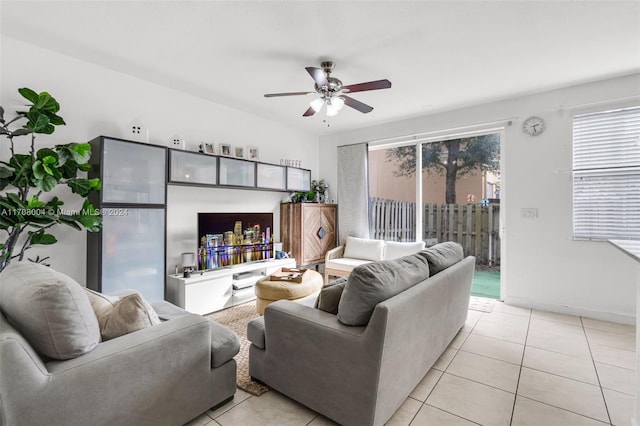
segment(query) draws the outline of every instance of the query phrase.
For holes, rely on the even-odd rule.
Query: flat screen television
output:
[[[205,270],[268,259],[273,257],[273,243],[272,239],[273,225],[273,213],[213,213],[199,212],[198,217],[198,269]]]

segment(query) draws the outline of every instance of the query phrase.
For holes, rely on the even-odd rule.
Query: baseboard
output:
[[[504,304],[522,307],[577,316],[581,316],[594,319],[626,324],[636,325],[636,320],[635,316],[606,312],[583,308],[564,305],[559,305],[539,302],[532,299],[509,296],[504,297]]]

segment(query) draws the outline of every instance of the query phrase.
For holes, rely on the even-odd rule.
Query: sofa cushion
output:
[[[339,302],[347,281],[347,278],[341,278],[334,281],[322,289],[315,303],[315,308],[336,315],[338,312],[338,308]]]
[[[154,310],[145,302],[140,294],[136,292],[121,298],[114,303],[112,308],[104,320],[104,328],[100,331],[104,340],[108,340],[139,330],[161,323]]]
[[[417,242],[403,242],[387,241],[385,247],[385,253],[384,260],[391,260],[410,255],[417,253],[425,248],[425,244],[423,241]]]
[[[358,266],[364,264],[373,262],[369,260],[356,259],[348,258],[337,258],[325,262],[325,268],[337,270],[342,271],[349,272]]]
[[[346,242],[343,257],[346,258],[359,259],[375,261],[383,260],[384,254],[384,246],[385,242],[383,240],[367,239],[348,236]]]
[[[376,262],[356,267],[349,276],[339,303],[337,316],[339,321],[347,325],[367,325],[376,305],[381,302],[396,295],[429,277],[429,265],[426,258],[418,253],[398,259]]]
[[[330,269],[334,269],[339,271],[350,272],[357,266],[363,265],[367,263],[371,263],[373,260],[352,259],[347,257],[341,257],[337,259],[332,259],[324,263],[324,267]]]
[[[444,243],[437,244],[424,250],[420,254],[426,257],[429,263],[430,275],[434,275],[443,270],[462,260],[464,256],[462,246],[456,242],[442,242]]]
[[[89,352],[100,343],[100,332],[98,322],[85,291],[75,280],[46,266],[29,262],[14,262],[3,271],[0,280],[0,307],[10,322],[32,346],[39,353],[51,358],[61,360],[71,359]]]
[[[240,340],[237,334],[233,330],[214,321],[210,321],[211,325],[211,351],[212,355],[211,360],[211,367],[216,368],[222,365],[234,357],[240,351]]]

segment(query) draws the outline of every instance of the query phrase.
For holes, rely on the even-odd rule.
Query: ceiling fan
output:
[[[345,94],[350,93],[390,88],[392,83],[386,79],[367,82],[343,86],[342,81],[330,75],[335,65],[333,61],[326,61],[321,63],[321,68],[313,67],[306,67],[307,72],[311,75],[315,83],[315,92],[299,92],[277,93],[265,94],[264,97],[298,96],[318,94],[320,97],[310,102],[310,107],[304,112],[303,116],[307,117],[313,115],[326,105],[327,116],[333,116],[346,105],[363,113],[370,113],[374,108]]]

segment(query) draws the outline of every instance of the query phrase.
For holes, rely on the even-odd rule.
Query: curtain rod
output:
[[[628,101],[637,99],[640,100],[640,94],[636,95],[623,97],[604,100],[590,102],[578,104],[566,105],[560,105],[556,110],[570,109],[586,107],[612,103],[624,101]]]
[[[387,143],[418,140],[444,134],[446,135],[465,130],[471,129],[484,130],[479,127],[486,127],[499,124],[506,124],[507,126],[511,126],[513,121],[519,119],[519,116],[510,117],[489,122],[485,122],[461,126],[457,127],[438,130],[414,134],[371,140],[364,142],[373,145],[379,145]]]

